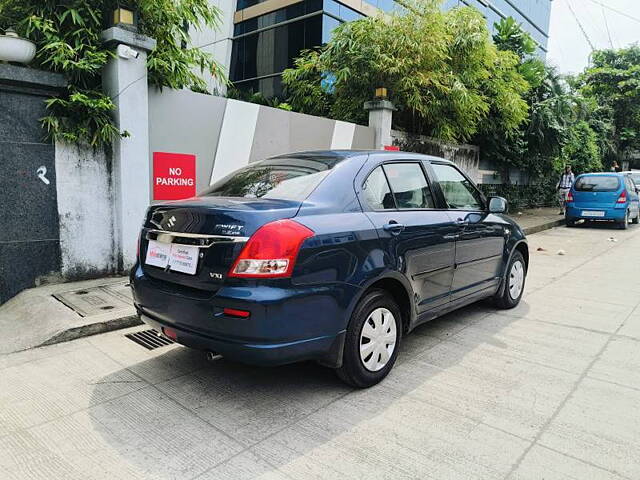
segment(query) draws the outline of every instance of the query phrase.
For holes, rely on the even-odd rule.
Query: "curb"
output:
[[[128,315],[128,316],[112,319],[102,322],[94,323],[71,328],[58,333],[44,342],[32,348],[36,348],[70,341],[85,337],[131,327],[143,324],[138,315]]]
[[[551,221],[541,224],[523,228],[525,235],[530,235],[559,226],[561,226],[565,224],[564,216],[563,218]]]

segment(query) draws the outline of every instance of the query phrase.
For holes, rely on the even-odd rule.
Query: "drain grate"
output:
[[[127,334],[124,336],[149,350],[152,350],[161,347],[170,345],[174,343],[173,341],[155,330],[150,329]]]

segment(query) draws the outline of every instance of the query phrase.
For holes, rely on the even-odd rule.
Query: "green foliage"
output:
[[[598,111],[601,121],[609,121],[613,128],[613,141],[612,150],[608,156],[612,160],[623,161],[629,153],[635,150],[640,152],[640,46],[634,45],[627,48],[616,50],[605,50],[597,51],[592,54],[592,63],[578,79],[579,90],[583,96],[596,102],[602,109]]]
[[[496,121],[496,113],[492,112],[480,133],[475,140],[481,147],[481,155],[497,166],[503,179],[508,182],[510,169],[515,168],[526,170],[533,179],[539,179],[548,175],[555,176],[555,160],[560,156],[564,140],[569,126],[574,119],[572,95],[566,84],[555,71],[533,56],[537,47],[534,41],[511,17],[494,24],[496,32],[493,39],[499,49],[511,51],[518,59],[517,70],[526,80],[531,89],[523,96],[528,108],[528,118],[516,130],[506,131],[501,121]]]
[[[555,205],[556,201],[556,186],[557,178],[553,175],[541,179],[528,185],[496,184],[480,184],[479,186],[485,195],[490,196],[501,196],[508,200],[509,207],[509,214],[516,215],[520,211],[524,209]]]
[[[576,174],[601,171],[603,167],[601,157],[601,153],[598,145],[596,133],[585,120],[573,123],[569,130],[566,141],[562,148],[562,153],[555,163],[556,170],[561,170],[565,164],[571,164],[573,170]]]
[[[149,54],[147,64],[150,83],[158,87],[165,86],[176,89],[186,88],[199,92],[207,93],[207,84],[197,72],[207,72],[217,79],[225,80],[224,68],[214,60],[212,55],[197,47],[190,45],[190,37],[189,30],[200,30],[204,28],[218,29],[220,22],[221,11],[206,0],[136,0],[140,18],[140,31],[157,40],[157,47]],[[184,28],[186,24],[190,25],[188,29]]]
[[[14,28],[22,36],[36,42],[37,50],[33,67],[64,74],[68,82],[67,93],[64,97],[48,99],[47,114],[42,120],[50,138],[74,142],[86,142],[94,146],[108,145],[119,135],[127,135],[127,132],[119,132],[113,121],[114,103],[101,91],[101,71],[113,53],[105,49],[100,40],[100,34],[105,25],[103,14],[110,11],[115,1],[87,0],[0,0],[0,29]],[[157,40],[157,48],[148,57],[149,78],[153,85],[177,88],[189,88],[199,91],[206,90],[206,84],[193,70],[197,68],[209,72],[217,78],[224,79],[221,69],[209,55],[196,48],[182,48],[183,42],[188,44],[189,36],[182,26],[186,20],[195,28],[218,25],[219,11],[205,0],[135,0],[132,6],[139,9],[141,31]]]
[[[342,24],[334,30],[331,41],[320,49],[307,52],[295,62],[294,68],[284,71],[283,80],[289,95],[289,102],[295,110],[365,124],[367,115],[363,108],[364,102],[372,99],[376,87],[386,87],[398,111],[394,117],[396,127],[448,141],[465,141],[471,138],[492,110],[506,131],[516,129],[526,118],[526,104],[522,98],[529,86],[517,69],[517,56],[512,53],[499,51],[491,42],[484,18],[476,9],[464,7],[442,12],[436,0],[405,2],[405,12],[359,20]],[[332,86],[326,87],[327,79],[333,79]]]

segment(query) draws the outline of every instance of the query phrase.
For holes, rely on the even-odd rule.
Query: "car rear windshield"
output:
[[[591,191],[595,192],[614,191],[618,189],[619,185],[619,181],[618,177],[612,176],[598,176],[595,175],[591,176],[584,176],[577,179],[575,183],[575,191]]]
[[[321,181],[327,176],[330,171],[343,158],[335,157],[320,157],[316,158],[279,158],[269,159],[253,163],[226,176],[199,194],[201,196],[214,196],[277,199],[299,201],[305,200]]]

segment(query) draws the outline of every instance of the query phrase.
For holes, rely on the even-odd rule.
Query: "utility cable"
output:
[[[592,51],[592,53],[595,49],[594,45],[590,39],[583,26],[576,14],[569,0],[565,0],[568,7],[573,16],[577,23]]]
[[[606,29],[611,49],[614,49],[614,45],[612,39],[611,33],[608,24],[606,13],[604,6],[602,6],[602,12]]]
[[[640,23],[640,18],[631,15],[625,12],[605,4],[602,2],[598,0],[588,0],[602,7],[612,11],[637,22]]]

